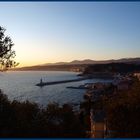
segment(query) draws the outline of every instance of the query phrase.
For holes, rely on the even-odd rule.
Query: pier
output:
[[[89,78],[77,78],[79,79],[66,80],[60,81],[46,82],[41,82],[35,85],[41,87],[51,85],[60,84],[72,82],[76,82],[88,79]]]

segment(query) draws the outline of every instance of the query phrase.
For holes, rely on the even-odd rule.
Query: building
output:
[[[91,127],[91,138],[105,138],[106,136],[106,129],[107,131],[106,127],[105,114],[106,113],[102,110],[98,110],[100,111],[97,111],[93,113],[93,111],[90,112]]]
[[[127,81],[120,81],[117,86],[117,89],[120,90],[128,90],[129,88],[129,82]]]
[[[128,90],[130,88],[131,80],[129,77],[121,77],[123,78],[118,78],[114,79],[113,83],[112,83],[117,89],[118,90]]]
[[[140,72],[136,72],[138,73],[134,73],[134,77],[135,75],[140,81]]]

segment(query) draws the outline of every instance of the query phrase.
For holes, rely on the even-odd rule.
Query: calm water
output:
[[[74,79],[78,77],[76,75],[79,73],[72,72],[44,71],[20,71],[18,72],[10,72],[0,73],[0,90],[1,88],[5,95],[6,94],[7,94],[9,99],[13,100],[14,99],[21,101],[23,101],[27,100],[32,101],[44,106],[45,105],[46,105],[50,102],[57,102],[61,104],[66,103],[78,103],[83,100],[83,96],[85,92],[85,90],[81,89],[71,89],[65,88],[68,86],[77,86],[85,83],[102,81],[104,80],[97,79],[87,80],[76,82],[62,84],[45,86],[46,87],[41,88],[34,85],[40,82],[40,78],[42,77],[43,81],[47,82],[48,81],[52,81],[63,80]]]

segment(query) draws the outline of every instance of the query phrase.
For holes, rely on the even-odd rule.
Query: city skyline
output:
[[[126,58],[139,57],[140,51],[140,40],[139,42],[140,34],[140,27],[139,29],[140,21],[140,2],[35,2],[37,3],[29,2],[0,2],[1,26],[6,28],[6,35],[10,36],[15,44],[13,48],[16,52],[16,56],[15,60],[19,62],[21,66],[37,65],[39,64],[61,62],[69,62],[73,60],[85,60],[83,59],[102,60],[115,59]]]

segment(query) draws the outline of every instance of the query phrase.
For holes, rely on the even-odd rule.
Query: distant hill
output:
[[[125,63],[136,64],[140,64],[140,58],[124,58],[115,60],[114,59],[108,60],[93,60],[89,59],[81,60],[74,60],[70,62],[64,62],[50,63],[42,64],[45,65],[64,65],[79,64],[100,64],[115,63]]]
[[[140,64],[140,58],[121,58],[123,59],[113,60],[114,59],[110,60],[102,60],[100,61],[87,59],[83,60],[76,60],[69,62],[63,62],[51,63],[47,63],[35,66],[24,67],[18,68],[13,69],[15,70],[53,70],[64,71],[62,70],[67,71],[83,71],[83,69],[85,69],[88,65],[101,64],[117,63],[135,64],[137,65]]]

